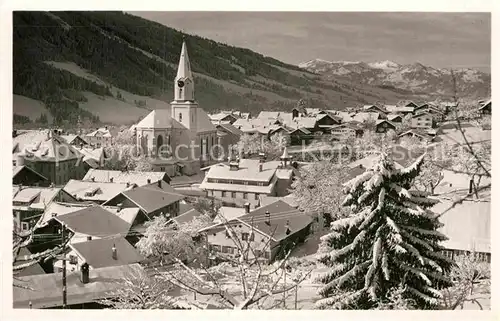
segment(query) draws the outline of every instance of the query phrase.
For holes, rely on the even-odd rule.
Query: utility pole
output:
[[[64,309],[66,308],[67,300],[66,278],[66,256],[65,252],[66,248],[65,243],[65,224],[63,221],[62,226],[61,232],[62,246],[62,252],[63,250],[62,257],[62,291],[63,301],[62,308]]]
[[[284,283],[284,287],[285,291],[283,293],[283,309],[286,309],[286,261],[283,267]]]

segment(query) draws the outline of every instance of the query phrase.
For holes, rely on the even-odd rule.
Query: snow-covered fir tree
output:
[[[404,287],[402,295],[415,304],[417,309],[432,309],[437,307],[441,294],[439,290],[452,285],[448,276],[454,262],[439,253],[443,249],[438,243],[448,238],[436,230],[442,226],[436,214],[429,210],[437,201],[427,197],[427,193],[411,190],[414,180],[420,173],[424,155],[408,168],[398,169],[387,155],[382,155],[371,169],[346,183],[345,188],[346,197],[342,206],[349,206],[353,212],[350,216],[333,223],[329,234],[323,236],[318,251],[318,260],[332,268],[318,279],[325,284],[318,292],[323,297],[315,304],[319,309],[368,309],[375,308],[379,302],[387,300],[392,292]]]

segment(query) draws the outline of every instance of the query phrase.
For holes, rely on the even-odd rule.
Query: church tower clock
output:
[[[194,97],[194,81],[190,66],[186,43],[183,41],[177,74],[174,85],[174,100],[171,102],[172,118],[178,121],[190,130],[196,130],[198,105]]]

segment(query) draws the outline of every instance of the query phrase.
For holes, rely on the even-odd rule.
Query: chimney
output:
[[[126,185],[127,188],[130,187],[130,182],[127,182]]]
[[[119,259],[117,257],[117,250],[115,244],[113,244],[112,251],[112,258],[115,260]]]
[[[270,213],[271,212],[267,211],[265,213],[266,222],[264,222],[268,225],[270,225],[270,216],[271,218]]]
[[[239,168],[239,162],[235,161],[231,161],[229,165],[230,165],[230,171],[237,171]]]
[[[57,215],[57,213],[51,213],[52,218],[53,217],[56,217]]]
[[[110,177],[109,180],[112,184],[113,182],[113,177]]]
[[[16,137],[17,135],[17,130],[14,129],[12,132],[12,138]]]
[[[474,181],[471,179],[470,178],[469,185],[469,193],[470,195],[473,191]]]
[[[162,184],[161,180],[157,180],[159,181],[157,183],[159,188],[162,188]]]
[[[286,235],[289,235],[291,232],[289,222],[289,220],[287,220],[285,225]]]
[[[259,172],[262,172],[263,168],[263,164],[261,161],[259,164]]]
[[[259,154],[259,162],[261,163],[265,162],[266,157],[265,153],[261,152]]]
[[[123,203],[119,203],[117,204],[118,212],[120,212],[123,208]]]
[[[248,202],[244,204],[245,212],[245,214],[248,214],[250,211],[250,202],[249,204]]]
[[[95,182],[95,177],[91,177],[91,181],[94,182]]]
[[[82,151],[83,147],[83,143],[80,143],[80,148]]]
[[[80,279],[83,284],[88,284],[89,282],[89,266],[86,262],[82,264],[80,268],[81,274],[81,279]]]
[[[148,178],[147,180],[147,184],[151,184],[151,179]]]
[[[92,240],[92,236],[87,236],[87,241],[91,241]]]

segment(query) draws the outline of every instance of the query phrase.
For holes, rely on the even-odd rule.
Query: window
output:
[[[222,246],[222,253],[234,254],[233,253],[234,249],[232,247],[228,246]]]
[[[254,241],[255,239],[255,234],[252,232],[249,237],[249,241]]]
[[[230,238],[230,235],[228,231],[226,229],[226,233],[225,231],[226,238]]]
[[[210,245],[211,250],[214,252],[220,252],[221,250],[221,246],[219,245]]]
[[[178,118],[179,118],[179,122],[182,122],[182,113],[179,113]]]
[[[221,194],[222,197],[226,197],[226,191],[222,191]]]
[[[242,240],[244,241],[248,241],[249,239],[249,233],[242,233]]]
[[[236,198],[236,192],[231,192],[231,198]]]
[[[26,231],[24,230],[29,230],[30,226],[29,228],[29,223],[25,222],[21,222],[21,230]]]
[[[259,200],[259,194],[255,194],[255,200]]]
[[[243,193],[243,199],[247,199],[248,197],[248,193]]]

